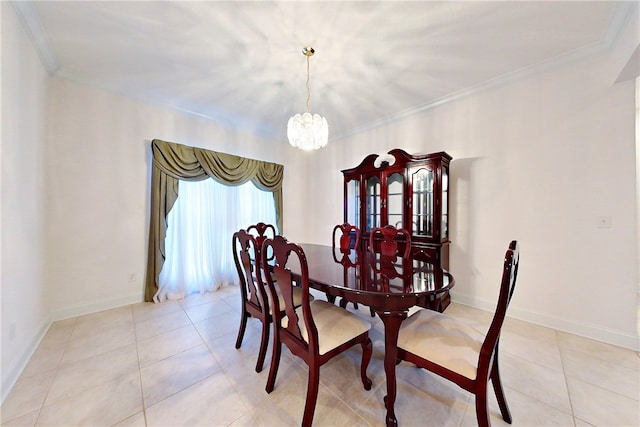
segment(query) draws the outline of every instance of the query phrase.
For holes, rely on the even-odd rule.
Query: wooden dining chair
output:
[[[351,260],[349,256],[352,249],[360,250],[361,230],[354,225],[347,223],[335,225],[332,235],[332,245],[334,253],[334,260],[344,265],[351,266],[355,266],[359,260]],[[338,260],[335,254],[336,246],[342,255],[341,260]],[[345,299],[341,299],[339,304],[342,308],[346,308],[347,302]],[[358,309],[358,303],[353,303],[354,308]],[[333,302],[329,295],[327,299]],[[336,233],[340,231],[340,235]]]
[[[385,270],[388,274],[393,268],[393,264],[400,255],[404,260],[410,256],[411,246],[411,234],[405,229],[401,228],[397,228],[392,225],[387,225],[383,227],[376,227],[371,230],[369,237],[369,252],[380,255],[378,259],[374,259],[374,271],[381,270]],[[401,252],[399,242],[403,242],[404,248]],[[373,309],[370,310],[372,318],[375,314]]]
[[[404,360],[435,373],[474,394],[477,422],[480,427],[487,427],[491,425],[488,410],[487,393],[488,383],[491,379],[503,420],[510,424],[512,419],[506,400],[501,382],[498,363],[499,357],[499,339],[507,308],[514,292],[519,266],[519,246],[515,240],[510,243],[505,255],[499,296],[494,316],[487,332],[483,332],[460,320],[432,310],[421,310],[403,322],[400,329],[398,340],[398,360]]]
[[[395,257],[399,255],[405,258],[409,257],[411,248],[411,234],[405,229],[401,228],[397,228],[392,225],[385,225],[387,226],[373,228],[369,236],[369,250],[373,253],[378,253],[382,256],[387,257]],[[400,252],[398,243],[400,240],[404,245],[404,250]],[[382,241],[377,241],[379,234],[382,237]]]
[[[274,305],[271,301],[271,292],[267,292],[265,286],[265,269],[261,268],[262,263],[261,248],[258,244],[258,239],[246,230],[240,230],[233,235],[233,253],[235,265],[238,273],[241,292],[241,307],[242,311],[237,339],[235,345],[236,350],[241,347],[247,323],[247,319],[252,317],[262,321],[262,328],[261,341],[255,369],[257,373],[262,371],[270,333],[270,326],[273,320],[272,311]],[[297,288],[294,292],[294,304],[300,305],[302,298],[302,290]],[[279,290],[274,288],[274,294],[279,296]]]
[[[282,236],[276,236],[273,240],[267,239],[263,247],[262,258],[266,262],[266,249],[272,248],[274,256],[273,264],[274,272],[284,300],[284,307],[279,306],[277,301],[274,311],[274,323],[273,354],[266,389],[269,394],[273,391],[279,366],[282,343],[286,345],[293,354],[301,358],[308,366],[308,385],[302,426],[311,426],[314,415],[319,387],[320,367],[337,355],[357,344],[362,345],[361,379],[366,390],[371,390],[372,381],[367,377],[366,370],[372,355],[372,343],[368,334],[371,327],[370,323],[347,311],[339,308],[328,302],[319,299],[311,300],[309,293],[309,275],[307,261],[304,251],[299,245],[289,242]],[[295,278],[302,290],[302,304],[297,309],[293,296],[294,284],[291,270],[287,266],[287,262],[295,257],[300,267],[300,275]],[[268,283],[273,280],[268,276]]]
[[[258,250],[262,247],[263,242],[268,238],[274,238],[277,234],[274,225],[261,222],[257,223],[258,224],[251,225],[246,228],[246,231],[251,234],[255,237]]]
[[[354,225],[347,223],[339,224],[334,227],[332,237],[332,244],[335,249],[336,245],[343,253],[349,253],[351,249],[359,249],[360,245],[361,233],[359,228]],[[336,235],[339,230],[340,232],[338,239],[338,246],[336,243]]]

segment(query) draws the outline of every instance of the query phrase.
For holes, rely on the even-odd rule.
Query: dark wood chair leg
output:
[[[491,379],[500,410],[504,421],[511,425],[512,419],[501,382],[499,371],[498,362],[498,353],[496,352],[492,369],[491,375]]]
[[[304,427],[311,427],[316,406],[319,387],[319,374],[320,366],[316,364],[313,366],[309,366],[307,395],[302,425]]]
[[[487,390],[488,384],[483,384],[482,390],[478,390],[475,396],[475,405],[477,421],[479,427],[491,427],[489,416],[487,397]]]
[[[367,338],[367,340],[361,343],[363,353],[362,357],[361,366],[361,377],[365,390],[370,390],[372,385],[372,381],[367,375],[367,368],[372,356],[372,342],[370,338]]]
[[[271,393],[273,391],[278,370],[281,353],[281,344],[276,336],[273,343],[273,351],[269,374],[265,389],[267,393]]]
[[[246,328],[248,315],[249,314],[245,311],[244,310],[241,316],[240,325],[237,338],[235,345],[235,349],[240,349],[243,339]],[[243,303],[244,305],[244,300]]]
[[[261,341],[258,356],[258,358],[255,369],[258,373],[262,371],[267,349],[270,332],[270,325],[267,321],[263,321],[262,328]]]

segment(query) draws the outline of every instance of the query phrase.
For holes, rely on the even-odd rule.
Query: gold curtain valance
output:
[[[151,301],[158,288],[157,280],[165,260],[165,248],[164,243],[167,225],[166,218],[178,196],[178,180],[199,181],[210,177],[226,185],[240,185],[250,181],[262,190],[273,192],[278,230],[282,230],[283,223],[282,212],[282,187],[284,167],[281,165],[179,144],[154,139],[151,143],[153,158],[151,194],[151,208],[149,242],[145,292],[145,301]]]

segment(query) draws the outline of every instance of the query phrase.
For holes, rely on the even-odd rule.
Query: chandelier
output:
[[[328,124],[325,118],[316,113],[312,115],[309,111],[310,96],[309,77],[309,59],[315,52],[312,47],[307,46],[302,49],[302,53],[306,56],[307,64],[307,76],[306,85],[307,91],[306,112],[302,114],[297,114],[289,119],[287,127],[287,134],[290,144],[294,147],[307,151],[318,149],[325,146],[328,141]]]

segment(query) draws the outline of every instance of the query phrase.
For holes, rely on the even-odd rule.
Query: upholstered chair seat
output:
[[[488,382],[491,381],[502,417],[506,423],[511,424],[512,420],[500,378],[499,361],[499,341],[501,329],[505,319],[507,308],[514,292],[519,266],[519,246],[517,240],[512,240],[509,245],[504,257],[499,297],[493,317],[487,331],[481,331],[459,319],[432,310],[420,310],[405,320],[401,325],[398,338],[397,360],[406,361],[435,373],[474,394],[475,400],[476,417],[479,427],[491,427],[487,394]]]
[[[476,379],[478,362],[480,350],[484,340],[486,332],[481,332],[451,316],[427,309],[421,309],[404,321],[398,337],[398,346],[413,354],[417,354],[424,358],[445,368],[458,373],[472,380]]]
[[[309,305],[311,310],[313,319],[318,330],[319,354],[323,355],[346,342],[370,330],[372,324],[332,304],[322,300],[314,300]],[[295,309],[299,319],[299,327],[303,338],[307,343],[309,342],[307,330],[302,312],[302,307]],[[288,317],[282,318],[282,328],[288,327]]]

